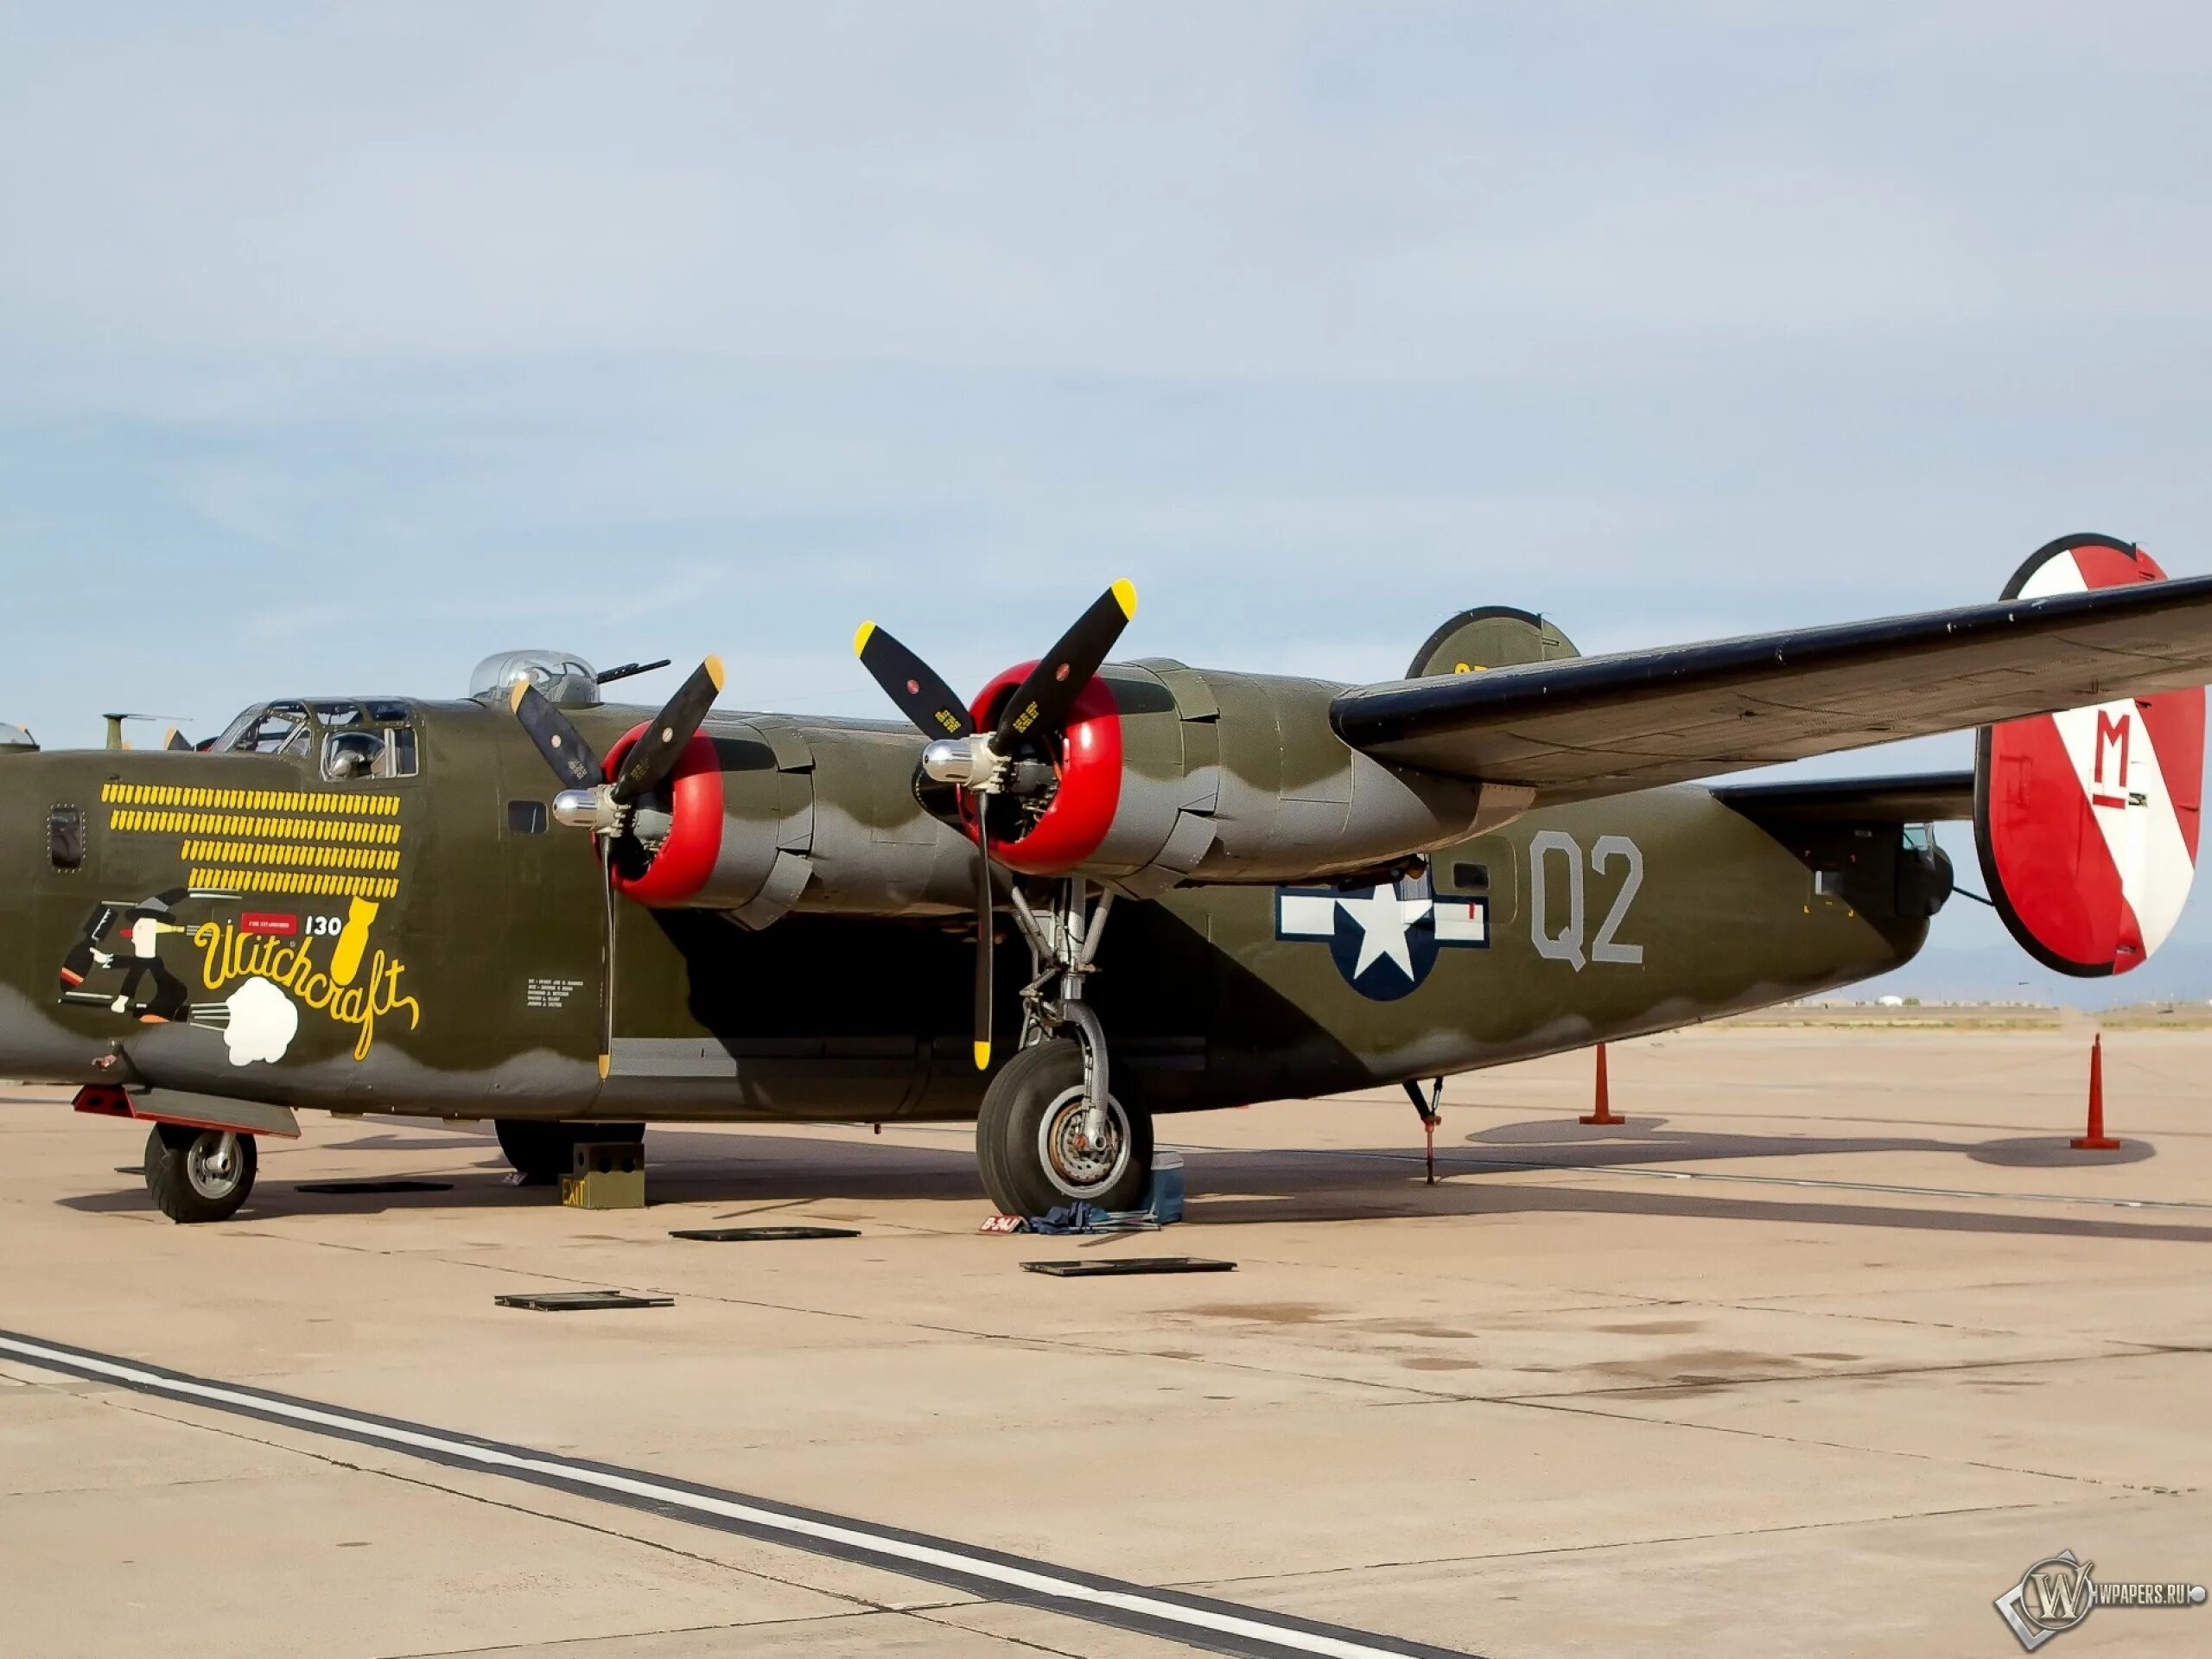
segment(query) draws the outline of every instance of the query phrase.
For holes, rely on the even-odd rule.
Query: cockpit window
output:
[[[240,715],[211,746],[211,752],[249,753],[306,753],[307,727],[305,707],[297,702],[276,702],[249,709]]]
[[[312,702],[285,701],[253,707],[240,714],[209,747],[212,753],[274,754],[305,759],[317,753],[321,772],[327,780],[412,777],[418,772],[418,750],[411,704],[397,701],[316,700]]]
[[[418,769],[416,735],[411,727],[370,725],[341,727],[327,732],[322,742],[321,771],[326,780],[339,782],[365,779],[387,779],[415,776]]]
[[[380,734],[358,730],[340,730],[328,733],[324,741],[322,753],[322,774],[327,780],[341,781],[375,776],[384,761],[385,746]]]

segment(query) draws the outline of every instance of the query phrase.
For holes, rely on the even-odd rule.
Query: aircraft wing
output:
[[[2202,575],[1638,652],[1535,663],[1352,689],[1332,701],[1332,721],[1348,744],[1389,761],[1497,784],[1533,787],[1544,803],[1592,798],[1856,747],[2212,683],[2212,578]]]

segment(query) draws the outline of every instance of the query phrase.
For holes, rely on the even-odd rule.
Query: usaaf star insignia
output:
[[[1435,895],[1427,874],[1395,883],[1348,890],[1332,887],[1284,887],[1276,890],[1275,933],[1278,939],[1325,941],[1340,975],[1355,990],[1373,1000],[1395,1000],[1415,990],[1433,969],[1440,947],[1487,948],[1487,899],[1483,896]]]

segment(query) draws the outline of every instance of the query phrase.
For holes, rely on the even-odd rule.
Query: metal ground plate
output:
[[[646,1295],[609,1290],[498,1294],[493,1300],[499,1306],[537,1311],[562,1312],[607,1308],[653,1307],[672,1306],[674,1297]]]
[[[1122,1276],[1142,1274],[1227,1272],[1236,1269],[1234,1262],[1183,1256],[1160,1256],[1157,1257],[1085,1260],[1026,1261],[1020,1264],[1024,1270],[1057,1277]]]

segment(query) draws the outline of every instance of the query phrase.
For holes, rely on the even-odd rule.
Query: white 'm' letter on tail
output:
[[[2200,810],[2205,725],[2205,691],[2194,688],[2027,718],[1982,729],[1977,747],[1976,832],[1984,874],[2001,917],[2024,947],[2046,965],[2078,976],[2120,973],[2140,964],[2165,939],[2181,913],[2193,876]],[[2040,550],[2017,573],[2002,597],[2030,599],[2164,579],[2164,572],[2141,550],[2100,536],[2067,537]]]
[[[2101,790],[2092,795],[2092,804],[2100,807],[2123,807],[2127,804],[2123,797],[2127,786],[2128,747],[2133,722],[2132,713],[2124,711],[2114,716],[2108,707],[2098,708],[2095,736],[2096,752],[2094,781]],[[2107,754],[2113,755],[2115,761],[2110,789],[2120,793],[2106,792]]]

